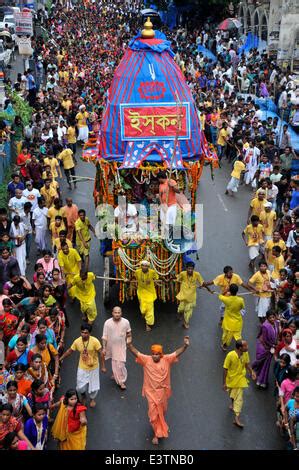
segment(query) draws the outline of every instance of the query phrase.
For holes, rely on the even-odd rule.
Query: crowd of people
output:
[[[86,448],[87,394],[91,408],[95,407],[99,384],[100,369],[105,372],[105,359],[112,359],[113,378],[122,391],[126,389],[126,346],[145,370],[144,394],[148,400],[150,422],[154,430],[153,445],[169,434],[164,417],[171,389],[169,375],[170,367],[190,344],[187,336],[183,346],[170,355],[164,355],[161,345],[153,345],[151,357],[141,354],[132,344],[131,328],[118,306],[113,309],[112,316],[104,325],[102,343],[90,333],[97,315],[95,274],[88,270],[91,238],[95,231],[83,209],[77,207],[70,196],[64,197],[61,185],[63,168],[69,191],[76,189],[76,156],[79,146],[98,133],[109,87],[115,70],[129,41],[139,29],[138,4],[122,5],[102,1],[73,7],[56,2],[45,24],[53,40],[34,39],[34,54],[37,70],[35,80],[30,69],[9,85],[29,102],[34,109],[31,122],[25,127],[17,115],[11,127],[2,125],[1,140],[10,139],[17,168],[8,186],[8,205],[0,209],[0,281],[1,291],[0,338],[5,344],[5,354],[0,367],[0,449],[46,449],[49,425],[62,450],[78,450]],[[205,282],[191,261],[179,276],[178,313],[187,329],[196,303],[196,288],[220,287],[222,339],[221,346],[225,352],[235,338],[236,349],[228,353],[224,363],[224,389],[229,391],[236,426],[243,428],[240,418],[243,401],[243,389],[247,387],[246,368],[259,388],[267,389],[274,369],[278,425],[289,433],[291,444],[295,447],[298,440],[299,390],[297,349],[299,342],[299,200],[298,155],[294,152],[287,125],[281,126],[278,119],[262,118],[261,111],[248,91],[262,97],[273,98],[283,119],[295,127],[297,120],[296,89],[288,71],[283,71],[264,54],[255,49],[246,54],[238,54],[239,42],[234,38],[224,38],[220,31],[214,32],[206,25],[201,29],[177,28],[166,32],[175,53],[175,58],[192,90],[203,129],[209,142],[217,148],[220,164],[226,158],[234,167],[226,191],[227,196],[236,196],[240,185],[249,187],[252,194],[247,223],[242,235],[248,249],[252,275],[246,284],[229,265],[213,280]],[[250,365],[247,342],[242,337],[244,299],[237,294],[240,285],[257,298],[257,312],[261,325],[257,341],[256,360]],[[149,332],[154,322],[155,275],[145,261],[137,273],[140,307]],[[76,389],[67,390],[58,402],[54,400],[61,385],[60,364],[75,351],[80,353]],[[69,322],[66,305],[79,299],[82,318],[81,334],[66,352],[64,346]],[[200,43],[218,55],[216,64],[196,51]],[[156,394],[162,382],[165,389],[161,397]],[[32,263],[32,254],[37,250],[36,263]],[[159,364],[159,376],[153,364]]]

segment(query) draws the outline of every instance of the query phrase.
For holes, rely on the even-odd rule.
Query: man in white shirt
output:
[[[114,211],[114,215],[121,230],[122,234],[127,233],[136,233],[137,231],[136,218],[137,220],[137,210],[135,205],[129,202],[127,204],[125,198],[120,198],[119,204]]]
[[[299,236],[299,222],[296,222],[295,229],[290,231],[288,237],[286,244],[287,249],[288,248],[291,248],[297,245],[296,241],[295,236]]]
[[[65,137],[66,139],[67,130],[66,126],[64,124],[64,120],[60,120],[59,125],[57,128],[57,131],[58,141],[60,145],[63,145],[64,143]]]
[[[27,201],[27,200],[23,195],[23,191],[19,189],[15,189],[15,197],[13,197],[9,200],[8,205],[9,210],[12,218],[16,215],[19,215],[21,218],[24,214],[24,205]]]
[[[47,218],[48,210],[45,206],[45,200],[41,196],[38,200],[38,207],[34,209],[32,217],[32,221],[33,229],[35,232],[35,241],[38,248],[41,252],[46,249],[46,244],[47,222]]]
[[[32,181],[26,181],[26,188],[23,192],[23,196],[27,199],[28,203],[29,201],[32,205],[31,211],[32,213],[34,209],[38,207],[38,198],[41,197],[39,190],[33,187]]]

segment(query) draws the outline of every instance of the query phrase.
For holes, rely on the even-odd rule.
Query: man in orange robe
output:
[[[159,438],[168,438],[168,427],[164,416],[167,410],[168,399],[171,395],[170,370],[172,364],[178,361],[178,357],[186,350],[189,345],[189,336],[184,336],[184,345],[172,353],[164,355],[162,346],[157,344],[151,347],[151,355],[146,355],[141,353],[133,346],[131,337],[128,337],[127,342],[128,348],[136,357],[136,363],[143,365],[144,375],[144,379],[142,392],[142,396],[146,397],[148,401],[148,416],[154,432],[152,443],[156,445],[159,443]]]

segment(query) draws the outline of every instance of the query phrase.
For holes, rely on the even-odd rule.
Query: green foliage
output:
[[[7,186],[11,179],[11,169],[9,166],[4,173],[3,181],[0,185],[0,207],[7,207],[8,200],[7,187]]]
[[[47,0],[45,6],[48,12],[50,11],[52,4],[53,3],[52,0]]]
[[[12,123],[14,119],[14,115],[7,113],[4,111],[2,112],[0,112],[0,121],[4,120],[9,122],[10,124]]]
[[[25,126],[28,125],[31,119],[33,111],[33,108],[30,107],[28,103],[15,92],[13,90],[12,94],[10,91],[8,94],[11,100],[12,104],[14,110],[16,115],[21,117],[22,121]]]

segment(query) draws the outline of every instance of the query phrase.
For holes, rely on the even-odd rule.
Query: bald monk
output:
[[[151,426],[153,427],[154,435],[152,443],[156,445],[159,443],[159,438],[167,438],[169,429],[164,417],[167,410],[168,399],[171,395],[170,370],[172,364],[178,361],[178,357],[186,350],[189,345],[189,336],[184,336],[184,345],[172,353],[164,355],[162,346],[157,344],[151,346],[151,355],[145,355],[139,352],[132,344],[132,337],[127,338],[128,349],[136,356],[136,362],[143,366],[144,374],[144,379],[142,392],[142,396],[146,397],[148,401],[148,414]]]

